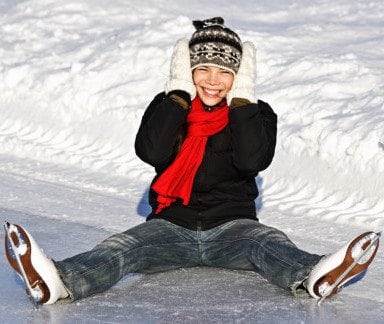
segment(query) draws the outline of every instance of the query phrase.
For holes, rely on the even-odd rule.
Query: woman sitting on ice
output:
[[[237,34],[225,26],[222,17],[194,22],[196,29],[191,38],[178,41],[172,57],[170,75],[163,92],[155,96],[143,116],[135,144],[137,155],[155,168],[157,175],[152,183],[149,198],[153,211],[144,223],[108,238],[89,251],[61,261],[54,261],[44,255],[32,237],[23,227],[6,223],[7,257],[13,268],[20,273],[23,267],[32,298],[39,304],[51,304],[60,299],[76,300],[107,290],[128,273],[150,273],[188,267],[205,266],[256,271],[273,283],[298,295],[304,293],[318,299],[325,295],[336,293],[342,286],[364,273],[373,259],[378,247],[378,234],[371,232],[363,233],[332,255],[324,257],[301,250],[281,231],[261,224],[256,217],[255,200],[258,194],[255,177],[271,163],[275,149],[277,116],[268,104],[255,98],[255,51],[252,43],[242,42]],[[348,267],[350,271],[341,282],[334,282]],[[354,266],[354,262],[362,252],[367,252],[363,260]],[[19,266],[15,252],[19,257]]]

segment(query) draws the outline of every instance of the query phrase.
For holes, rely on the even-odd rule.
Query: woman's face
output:
[[[202,101],[206,106],[212,106],[216,105],[222,101],[226,97],[232,86],[234,79],[234,75],[230,71],[216,67],[210,66],[201,66],[193,69],[193,80],[196,88],[197,94]]]

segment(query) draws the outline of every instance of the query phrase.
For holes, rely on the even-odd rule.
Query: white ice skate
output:
[[[373,260],[377,251],[379,244],[379,238],[381,233],[366,232],[358,236],[336,252],[324,258],[314,267],[309,276],[307,284],[307,289],[311,296],[317,299],[320,303],[326,298],[337,293],[344,287],[356,282],[364,277],[368,267]]]
[[[11,224],[7,222],[4,225],[6,233],[5,238],[5,249],[7,258],[9,263],[12,267],[21,277],[25,284],[27,293],[36,308],[41,304],[54,304],[58,299],[67,297],[68,293],[58,274],[57,270],[52,260],[43,253],[33,238],[24,228],[19,225]]]

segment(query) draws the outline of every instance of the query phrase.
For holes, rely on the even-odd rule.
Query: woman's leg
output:
[[[202,232],[201,237],[203,265],[229,268],[233,269],[252,270],[260,273],[271,282],[286,289],[290,289],[295,294],[301,292],[300,286],[307,277],[312,268],[319,262],[321,256],[308,253],[300,249],[282,232],[274,228],[264,225],[252,220],[242,219],[224,224],[208,231]]]
[[[104,291],[112,286],[124,276],[129,273],[147,273],[171,270],[183,267],[188,267],[201,265],[196,238],[196,232],[188,230],[163,220],[151,220],[121,233],[112,236],[96,246],[92,250],[55,263],[61,278],[69,292],[72,300],[83,298],[92,294]]]

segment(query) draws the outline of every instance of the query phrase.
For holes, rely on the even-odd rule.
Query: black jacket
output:
[[[179,200],[158,214],[151,213],[147,219],[162,218],[189,229],[209,229],[228,221],[240,218],[248,218],[257,220],[255,204],[255,200],[258,194],[255,178],[259,171],[266,169],[271,162],[274,155],[276,140],[276,132],[277,116],[268,104],[259,100],[256,104],[252,103],[244,106],[230,109],[229,114],[229,123],[224,130],[209,138],[203,160],[195,177],[189,206],[184,206]],[[155,167],[157,175],[154,180],[162,173],[173,160],[175,156],[177,138],[185,124],[188,111],[161,92],[154,99],[145,112],[137,135],[135,144],[136,154],[145,162]],[[157,206],[157,193],[150,189],[149,200],[154,211]]]

